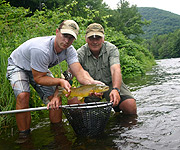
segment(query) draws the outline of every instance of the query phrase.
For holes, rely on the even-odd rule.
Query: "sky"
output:
[[[131,5],[137,5],[137,7],[152,7],[164,10],[169,11],[176,14],[180,15],[180,0],[127,0],[130,4]],[[117,3],[121,0],[104,0],[102,1],[109,5],[111,9],[116,9],[117,5]]]

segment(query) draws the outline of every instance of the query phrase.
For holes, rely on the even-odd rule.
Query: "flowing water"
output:
[[[50,124],[48,118],[42,119],[42,121],[32,127],[31,135],[29,141],[23,144],[16,144],[15,141],[18,134],[12,135],[13,131],[9,131],[9,134],[5,135],[1,135],[0,144],[0,149],[5,150],[21,149],[46,150],[71,150],[69,149],[78,150],[161,150],[180,150],[180,58],[175,59],[165,59],[157,61],[157,65],[153,67],[152,71],[149,72],[143,77],[125,81],[136,98],[138,110],[138,116],[127,116],[117,113],[112,112],[110,118],[103,134],[94,138],[77,137],[65,118],[63,125],[62,123],[60,127]]]

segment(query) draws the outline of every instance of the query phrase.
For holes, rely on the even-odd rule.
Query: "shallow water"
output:
[[[1,135],[0,144],[0,149],[5,150],[19,149],[48,150],[67,150],[71,149],[80,150],[128,150],[161,150],[159,149],[168,150],[179,150],[180,148],[180,100],[180,57],[175,59],[168,59],[158,60],[156,66],[142,78],[137,78],[133,80],[125,81],[131,90],[137,101],[138,112],[138,116],[125,116],[119,113],[112,112],[110,118],[103,134],[94,138],[90,138],[78,137],[65,119],[61,127],[57,127],[50,124],[48,118],[42,119],[41,122],[33,126],[29,141],[23,144],[15,144],[15,142],[17,135],[15,131],[10,131],[5,134],[7,135]]]

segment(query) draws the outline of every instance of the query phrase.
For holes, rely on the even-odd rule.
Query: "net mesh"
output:
[[[112,103],[104,102],[94,102],[92,103],[79,104],[73,105],[69,105],[63,108],[63,112],[67,118],[73,129],[77,135],[86,136],[93,136],[101,134],[104,130],[108,120],[110,116],[110,114],[112,107]]]

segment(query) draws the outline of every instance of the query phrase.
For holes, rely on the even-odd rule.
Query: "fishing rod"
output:
[[[87,108],[91,108],[100,107],[104,107],[108,105],[108,106],[113,104],[112,103],[112,102],[107,103],[101,102],[92,102],[90,103],[75,104],[67,105],[60,105],[59,108],[73,109],[82,108],[80,109]],[[42,107],[30,108],[23,109],[13,110],[6,111],[2,111],[1,110],[0,115],[4,114],[19,113],[33,111],[44,110],[48,110],[46,106]]]

